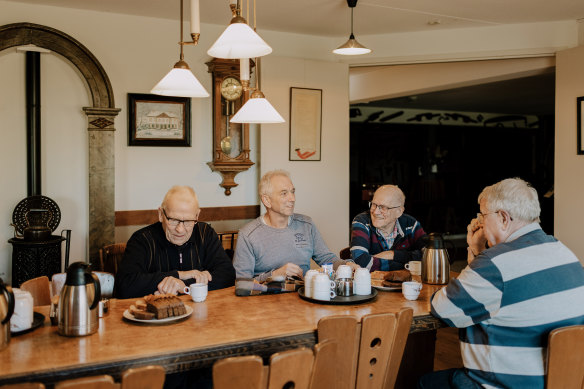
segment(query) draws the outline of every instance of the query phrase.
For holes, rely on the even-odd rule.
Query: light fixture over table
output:
[[[353,12],[358,0],[347,0],[347,3],[351,10],[351,33],[348,41],[333,51],[333,53],[343,55],[360,55],[370,53],[372,49],[369,49],[357,42],[353,33]]]
[[[191,32],[192,42],[187,42],[183,41],[183,0],[180,0],[180,39],[179,43],[180,49],[180,59],[175,64],[173,68],[151,91],[151,93],[161,95],[185,97],[207,97],[210,95],[194,75],[187,64],[184,60],[183,45],[197,45],[200,34],[199,9],[199,0],[192,0],[191,5]]]

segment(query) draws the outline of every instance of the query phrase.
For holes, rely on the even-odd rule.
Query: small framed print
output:
[[[191,147],[191,99],[187,97],[177,97],[128,93],[128,100],[128,146],[168,146]]]
[[[290,134],[289,157],[289,161],[321,161],[321,156],[322,107],[322,89],[314,89],[290,87]]]
[[[582,132],[584,129],[584,97],[578,97],[577,100],[577,155],[584,155],[584,141],[582,138]]]

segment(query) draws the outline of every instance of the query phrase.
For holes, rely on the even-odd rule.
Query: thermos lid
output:
[[[426,248],[440,249],[444,249],[444,243],[443,234],[434,232],[429,234],[428,233],[426,240],[427,241]]]
[[[85,285],[91,282],[86,278],[86,274],[90,274],[89,265],[83,262],[73,262],[68,268],[66,273],[67,273],[65,284],[72,286],[78,286]]]

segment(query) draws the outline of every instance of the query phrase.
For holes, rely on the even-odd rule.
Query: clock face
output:
[[[235,100],[239,98],[242,94],[242,85],[238,79],[234,77],[227,77],[222,81],[220,89],[222,96],[227,100]]]

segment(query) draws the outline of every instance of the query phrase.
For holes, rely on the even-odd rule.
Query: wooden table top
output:
[[[395,312],[404,307],[411,307],[414,311],[413,332],[434,329],[442,326],[439,321],[429,315],[430,308],[429,299],[434,291],[442,286],[425,285],[417,301],[407,301],[399,291],[380,291],[373,301],[355,305],[324,305],[303,300],[295,293],[239,297],[235,296],[234,287],[210,292],[205,302],[195,303],[187,296],[181,296],[184,302],[195,310],[191,316],[181,321],[164,325],[140,324],[123,319],[123,313],[136,299],[111,300],[108,314],[100,320],[98,332],[86,337],[66,337],[58,335],[56,326],[51,326],[48,316],[48,307],[36,307],[35,310],[45,315],[44,325],[29,333],[12,338],[7,348],[0,351],[0,384],[37,380],[50,383],[66,378],[107,373],[115,377],[129,367],[157,364],[163,365],[168,373],[210,365],[216,360],[231,355],[256,354],[267,356],[274,352],[301,346],[311,347],[316,341],[316,330],[319,319],[332,315],[354,315],[360,318],[364,315],[374,313]]]

